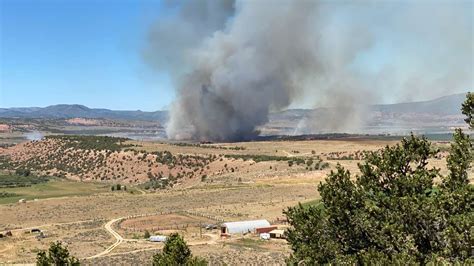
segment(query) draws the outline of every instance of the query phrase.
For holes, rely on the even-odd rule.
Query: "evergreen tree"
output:
[[[464,115],[466,116],[465,121],[469,124],[470,128],[474,128],[474,122],[472,118],[473,118],[474,114],[474,94],[470,92],[468,92],[467,96],[466,94],[466,99],[462,106],[461,110]]]
[[[149,239],[150,237],[150,232],[147,230],[145,230],[144,237],[145,239]]]
[[[207,261],[201,258],[197,257],[193,257],[191,251],[181,236],[177,234],[171,234],[166,241],[165,245],[161,253],[158,253],[153,256],[152,262],[154,266],[185,265],[194,266],[202,266],[207,265]]]
[[[56,242],[51,244],[47,253],[43,251],[38,252],[36,264],[40,266],[48,266],[52,265],[57,266],[75,266],[80,265],[79,261],[74,257],[69,254],[67,247],[63,247],[61,242]]]
[[[327,176],[326,182],[318,186],[323,205],[306,208],[301,205],[287,210],[286,214],[292,227],[288,232],[287,236],[293,252],[287,263],[309,265],[330,263],[335,264],[424,264],[440,261],[454,263],[458,262],[473,263],[471,247],[474,224],[474,195],[473,186],[468,184],[467,173],[471,159],[471,143],[468,136],[457,130],[455,134],[450,154],[447,160],[449,172],[447,176],[441,178],[442,182],[439,186],[434,186],[434,179],[440,176],[439,169],[428,167],[428,160],[436,154],[430,142],[425,139],[412,136],[395,146],[387,147],[381,151],[367,153],[364,164],[359,164],[360,174],[352,181],[350,172],[339,166]]]

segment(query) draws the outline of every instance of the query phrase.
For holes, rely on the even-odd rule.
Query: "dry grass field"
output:
[[[271,141],[236,143],[202,144],[186,144],[128,141],[130,151],[117,151],[122,155],[109,158],[104,169],[117,169],[124,154],[130,155],[121,163],[130,169],[122,172],[126,177],[119,179],[107,179],[94,183],[87,179],[80,181],[57,180],[22,188],[0,188],[0,191],[17,193],[16,197],[0,199],[0,234],[10,230],[14,236],[0,238],[0,263],[34,263],[37,250],[44,249],[53,241],[60,240],[67,244],[71,253],[87,265],[140,264],[150,264],[151,256],[161,248],[163,244],[150,242],[142,238],[146,229],[152,234],[168,234],[174,231],[182,234],[195,254],[205,257],[214,265],[232,265],[251,264],[256,262],[270,264],[284,264],[284,259],[290,252],[284,240],[261,241],[255,235],[235,236],[225,239],[220,238],[218,230],[199,229],[200,224],[213,224],[222,221],[235,221],[251,219],[266,219],[282,227],[283,210],[300,202],[314,202],[318,197],[317,186],[338,163],[356,173],[362,151],[374,151],[397,142],[393,140],[354,139],[336,140],[293,141]],[[162,168],[175,175],[180,171],[192,171],[198,174],[181,177],[173,186],[159,189],[144,186],[148,179],[140,167],[139,181],[130,183],[137,173],[131,170],[132,165],[140,165],[138,156],[167,151],[174,156],[197,156],[207,158],[212,155],[216,158],[196,170],[192,167],[154,163],[150,165],[153,173],[159,173]],[[35,157],[24,148],[10,147],[1,152],[16,158]],[[445,151],[429,163],[445,172]],[[119,182],[127,183],[128,191],[111,191],[110,186]],[[37,238],[37,233],[31,233],[32,227],[43,230],[45,238]],[[308,168],[309,160],[328,164],[326,168],[315,167],[313,163]],[[75,173],[67,173],[66,178],[80,180]],[[442,151],[446,149],[447,143],[435,143]],[[109,230],[119,233],[122,239],[117,239]],[[18,203],[19,198],[27,198],[27,203]]]

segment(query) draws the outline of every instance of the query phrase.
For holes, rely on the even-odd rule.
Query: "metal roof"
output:
[[[257,228],[270,226],[270,223],[266,220],[251,220],[247,221],[229,222],[227,222],[222,224],[221,226],[227,228],[227,233],[245,233],[253,231]]]
[[[149,241],[154,242],[165,242],[167,239],[167,237],[162,235],[154,235],[156,236],[151,236],[149,237]]]

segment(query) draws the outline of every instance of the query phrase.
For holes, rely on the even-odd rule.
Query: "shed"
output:
[[[224,234],[232,234],[247,233],[256,231],[257,228],[265,227],[269,227],[270,223],[266,220],[250,220],[248,221],[228,222],[221,224],[221,233]]]
[[[166,242],[167,238],[166,236],[160,235],[154,235],[156,236],[151,236],[149,237],[149,241],[154,242]]]
[[[271,238],[285,238],[285,231],[280,229],[276,229],[269,232]]]

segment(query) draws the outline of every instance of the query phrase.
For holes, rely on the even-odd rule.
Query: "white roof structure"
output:
[[[156,235],[154,236],[150,236],[149,241],[154,242],[166,242],[167,238],[166,236],[160,235]]]
[[[277,229],[270,231],[269,234],[275,234],[284,235],[285,233],[285,231],[281,229]]]
[[[269,227],[270,223],[266,220],[251,220],[249,221],[229,222],[228,222],[221,224],[221,227],[225,227],[226,229],[226,233],[232,234],[239,233],[246,233],[254,231],[256,228],[265,227]]]

